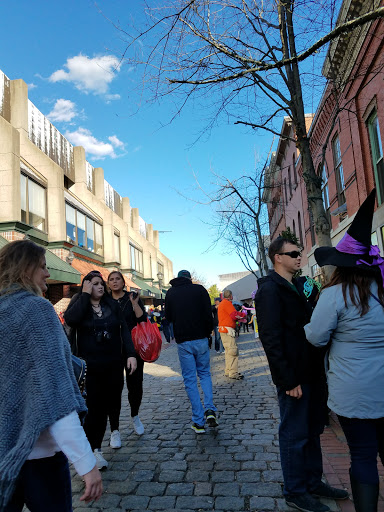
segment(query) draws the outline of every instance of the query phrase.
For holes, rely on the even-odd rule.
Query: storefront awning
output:
[[[80,284],[81,280],[81,273],[74,268],[65,261],[60,258],[48,249],[46,251],[46,262],[48,270],[50,273],[50,278],[47,280],[48,282],[53,281],[66,283],[73,284]]]
[[[150,283],[143,280],[136,276],[133,276],[133,283],[134,283],[133,287],[136,288],[141,288],[141,296],[144,298],[160,298],[160,290],[157,288],[153,287]]]
[[[48,270],[50,274],[50,278],[46,282],[55,282],[73,284],[79,284],[81,281],[81,274],[74,268],[66,262],[61,259],[48,249],[46,251],[46,261]],[[0,236],[0,249],[9,243],[4,237]]]

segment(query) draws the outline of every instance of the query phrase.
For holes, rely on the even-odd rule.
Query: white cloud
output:
[[[118,94],[106,94],[105,97],[107,101],[108,99],[108,102],[115,100],[118,100],[122,97]]]
[[[124,143],[117,138],[118,137],[114,135],[109,137],[108,138],[108,139],[114,147],[119,148],[125,149],[124,148]]]
[[[47,115],[48,119],[52,122],[70,122],[73,118],[77,116],[78,114],[76,110],[76,105],[72,101],[61,98],[57,100],[51,112]]]
[[[31,84],[26,84],[28,85],[28,89],[31,90],[36,88],[38,86],[33,83],[29,83]]]
[[[69,70],[60,69],[54,72],[48,79],[52,82],[56,82],[63,81],[72,82],[76,88],[86,93],[91,92],[95,94],[107,94],[109,85],[116,76],[116,72],[120,71],[120,60],[116,57],[112,55],[104,56],[98,56],[91,58],[85,55],[80,54],[72,58],[68,58],[66,63],[63,67]],[[117,97],[109,99],[118,99]],[[108,95],[111,96],[119,96],[117,95]]]
[[[78,129],[72,132],[67,131],[64,135],[70,142],[76,146],[83,146],[87,154],[95,159],[103,159],[107,157],[116,158],[124,155],[121,154],[116,154],[114,148],[119,148],[124,149],[124,144],[114,135],[109,137],[110,143],[106,143],[95,138],[92,134],[90,130],[79,127]]]

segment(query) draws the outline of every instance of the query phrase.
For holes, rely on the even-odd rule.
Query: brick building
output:
[[[105,279],[112,269],[120,269],[125,275],[128,289],[140,290],[145,303],[149,304],[161,296],[173,275],[172,261],[160,251],[158,231],[140,217],[138,209],[131,207],[129,198],[120,196],[104,178],[104,169],[95,168],[86,160],[84,148],[72,146],[28,98],[27,84],[21,80],[10,80],[0,71],[0,225],[1,245],[9,241],[27,237],[47,248],[47,261],[51,276],[48,297],[56,306],[58,312],[64,309],[83,276],[93,269],[99,269]]]
[[[374,215],[372,239],[383,250],[384,224],[384,169],[381,130],[384,130],[384,96],[383,81],[384,51],[384,22],[380,19],[362,26],[351,34],[339,37],[330,46],[322,71],[327,80],[327,85],[309,130],[312,156],[318,175],[322,177],[322,193],[324,206],[331,225],[331,237],[333,246],[342,238],[360,205],[373,187],[377,187],[378,207]],[[278,226],[278,232],[286,226],[294,228],[293,221],[299,213],[303,221],[304,273],[314,276],[319,272],[313,253],[318,245],[302,177],[301,160],[297,158],[297,171],[301,193],[301,201],[293,195],[284,206]],[[360,0],[344,0],[338,18],[338,24],[358,16],[380,5],[380,1],[364,2]],[[278,148],[288,144],[285,125],[289,122],[285,119]],[[284,195],[286,174],[280,171],[280,180]],[[272,239],[277,231],[273,216],[270,225]],[[282,159],[280,169],[290,165],[288,152],[288,160]],[[299,229],[295,234],[300,238]],[[277,151],[276,162],[279,156]]]

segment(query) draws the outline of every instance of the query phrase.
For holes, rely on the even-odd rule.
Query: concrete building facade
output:
[[[0,71],[0,233],[7,241],[28,237],[44,246],[83,275],[93,268],[99,268],[105,278],[111,269],[118,269],[125,274],[128,288],[139,289],[146,302],[150,303],[152,298],[160,297],[160,288],[166,288],[173,275],[172,261],[160,251],[158,231],[140,217],[138,208],[131,207],[129,198],[120,196],[104,178],[104,170],[100,167],[94,168],[86,159],[84,148],[72,146],[69,142],[29,100],[27,86],[23,80],[10,80]],[[78,284],[81,279],[76,277],[75,282],[69,281],[54,282],[49,290],[58,297],[69,297],[71,286]]]

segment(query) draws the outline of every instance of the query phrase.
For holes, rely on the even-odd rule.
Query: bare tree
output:
[[[328,43],[338,38],[346,37],[358,27],[384,16],[384,7],[374,8],[376,1],[356,2],[355,9],[344,23],[335,26],[338,2],[334,0],[325,3],[318,0],[171,0],[167,6],[148,4],[147,13],[149,17],[148,27],[135,34],[123,30],[129,43],[122,57],[137,65],[141,62],[144,66],[143,82],[153,86],[153,98],[158,99],[164,94],[172,94],[180,98],[175,114],[179,114],[186,103],[192,97],[200,99],[205,106],[209,100],[213,115],[210,127],[214,125],[220,115],[224,115],[228,121],[255,129],[262,129],[280,136],[274,121],[289,115],[295,127],[295,143],[301,154],[303,173],[309,203],[314,219],[319,245],[330,245],[330,227],[324,208],[321,191],[321,177],[316,174],[310,150],[310,142],[305,121],[303,83],[308,70],[305,60],[324,49]]]

